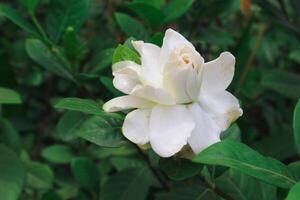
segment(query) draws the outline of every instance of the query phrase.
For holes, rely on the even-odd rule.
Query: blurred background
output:
[[[234,80],[229,89],[241,102],[244,114],[228,131],[233,139],[240,140],[264,155],[278,159],[287,164],[297,160],[292,133],[293,112],[296,101],[300,96],[300,1],[296,0],[138,0],[131,1],[110,0],[0,0],[0,88],[0,101],[7,93],[2,93],[5,87],[11,89],[19,94],[20,99],[14,104],[1,103],[0,108],[0,200],[21,199],[41,199],[45,200],[58,199],[179,199],[179,193],[175,198],[164,192],[164,185],[187,185],[190,189],[183,194],[188,195],[194,194],[192,184],[198,180],[179,182],[168,180],[163,168],[172,167],[172,161],[163,163],[159,171],[159,158],[151,151],[144,153],[129,143],[113,148],[103,147],[83,139],[77,130],[82,130],[81,123],[87,116],[78,108],[67,111],[55,105],[58,99],[66,97],[77,97],[92,107],[101,108],[102,103],[121,94],[112,87],[111,63],[114,51],[118,44],[123,44],[127,48],[132,49],[130,41],[136,39],[161,45],[164,33],[167,28],[172,28],[182,34],[194,44],[196,48],[207,61],[214,59],[223,51],[230,51],[236,58],[236,70]],[[219,199],[209,190],[205,199]],[[123,191],[123,196],[113,196],[116,191]]]

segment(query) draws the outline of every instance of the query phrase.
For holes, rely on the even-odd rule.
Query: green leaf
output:
[[[89,66],[90,66],[90,73],[97,74],[98,74],[107,68],[111,66],[112,60],[113,55],[115,48],[108,48],[103,50],[96,55],[94,60],[93,60]],[[97,77],[99,77],[98,75]]]
[[[114,157],[110,159],[110,160],[112,164],[118,171],[122,171],[134,168],[138,168],[145,167],[146,165],[144,161],[139,159],[127,157]]]
[[[11,122],[6,119],[2,118],[0,118],[0,143],[2,143],[15,150],[19,150],[21,146],[21,139],[19,134]]]
[[[269,72],[262,78],[261,84],[265,87],[274,91],[288,98],[295,99],[296,99],[300,98],[300,76],[296,74],[278,70],[274,70]]]
[[[25,176],[25,171],[23,165],[15,153],[11,150],[5,146],[0,144],[0,195],[1,199],[6,200],[14,200],[18,199],[22,189]]]
[[[223,139],[227,139],[241,141],[241,138],[240,129],[237,124],[234,124],[232,125],[227,129],[223,132],[222,132],[221,137],[222,141]]]
[[[104,76],[100,78],[100,81],[108,90],[109,91],[116,96],[120,96],[124,94],[123,93],[116,89],[113,85],[113,81],[111,77],[104,77]]]
[[[165,4],[165,0],[150,0],[152,1],[146,0],[135,0],[132,2],[137,3],[145,3],[155,7],[159,9]]]
[[[19,94],[13,90],[6,88],[0,87],[0,104],[21,104],[22,102],[21,98]]]
[[[142,3],[138,2],[136,3],[130,3],[128,6],[128,8],[135,12],[139,17],[152,26],[154,26],[161,25],[165,19],[165,17],[164,13],[157,8],[147,3]]]
[[[21,0],[21,3],[28,9],[30,13],[34,13],[35,10],[38,5],[40,0]]]
[[[92,161],[86,158],[82,157],[77,157],[79,158],[74,158],[71,163],[71,165],[72,173],[78,183],[83,187],[87,189],[93,190],[97,189],[97,186],[99,175],[96,167]]]
[[[294,113],[293,121],[294,135],[295,142],[296,148],[298,152],[298,155],[300,155],[300,99],[299,99],[295,108]]]
[[[128,37],[131,36],[132,36],[138,39],[144,39],[146,35],[146,31],[142,24],[130,16],[126,14],[117,12],[116,11],[115,16],[116,20],[122,31],[126,33]]]
[[[54,179],[53,173],[51,169],[48,165],[37,162],[30,161],[26,161],[28,162],[25,162],[26,168],[26,184],[34,189],[45,190],[52,188],[53,182],[53,177]]]
[[[81,125],[76,132],[76,135],[82,138],[100,146],[109,147],[118,147],[126,143],[126,141],[121,133],[122,119],[117,118],[110,116],[92,116],[84,121]]]
[[[73,78],[69,71],[67,71],[71,68],[66,63],[62,63],[61,59],[59,59],[54,53],[56,52],[57,54],[58,50],[58,49],[53,48],[55,49],[50,50],[43,42],[37,39],[30,39],[26,40],[26,50],[29,56],[36,62],[42,66],[47,70],[58,75],[68,79],[73,80]]]
[[[58,137],[64,141],[71,141],[73,140],[78,137],[75,134],[76,131],[80,126],[88,117],[89,116],[85,114],[80,112],[68,111],[70,112],[66,112],[60,119],[57,125],[56,130]]]
[[[176,159],[176,160],[172,158],[161,158],[159,162],[161,169],[167,174],[169,178],[177,181],[182,180],[184,180],[192,177],[196,175],[201,171],[202,167],[202,165],[197,164],[185,159]]]
[[[300,182],[299,182],[293,186],[289,192],[287,198],[286,196],[286,200],[299,200],[300,198]]]
[[[168,23],[175,20],[187,12],[190,7],[192,6],[193,2],[193,0],[173,0],[165,6],[163,10],[163,14],[164,13],[166,17],[164,21],[164,23]]]
[[[89,8],[90,2],[89,0],[63,0],[65,1],[57,0],[51,0],[50,3],[50,7],[47,13],[48,13],[46,20],[47,29],[50,35],[53,40],[58,41],[68,26],[69,27],[73,27],[76,31],[77,29],[78,31],[85,21],[88,15]]]
[[[296,49],[296,50],[290,52],[288,56],[290,59],[298,63],[300,63],[300,49]]]
[[[297,162],[290,163],[288,166],[288,167],[293,174],[297,181],[300,181],[300,161],[295,161]]]
[[[283,188],[289,188],[293,186],[296,182],[294,178],[288,168],[284,164],[277,160],[265,157],[260,154],[247,146],[241,143],[235,141],[229,140],[225,140],[209,147],[203,151],[193,158],[193,161],[199,163],[217,165],[226,166],[240,171],[244,173],[266,182]]]
[[[142,169],[137,169],[124,171],[116,174],[111,177],[102,188],[102,200],[142,200],[146,199],[147,194],[149,189],[149,184],[146,180],[145,174],[146,170],[146,168],[140,168]]]
[[[142,63],[141,62],[139,57],[134,51],[123,45],[117,45],[119,46],[115,49],[112,60],[112,64],[117,63],[115,62],[125,61],[129,60],[134,62],[138,64]]]
[[[102,105],[99,103],[95,101],[87,99],[83,99],[75,97],[67,97],[69,98],[64,98],[55,103],[54,107],[58,109],[65,109],[73,111],[77,111],[90,114],[95,114],[95,115],[104,113],[101,108],[102,108]]]
[[[47,147],[42,150],[41,154],[43,158],[51,162],[59,164],[65,164],[70,163],[74,156],[72,150],[68,146],[57,144],[53,144],[55,145],[49,146]]]
[[[0,15],[2,15],[6,17],[21,28],[25,30],[27,32],[37,37],[38,37],[39,34],[37,32],[33,27],[33,26],[26,21],[20,14],[20,12],[14,9],[9,6],[4,4],[0,4]]]

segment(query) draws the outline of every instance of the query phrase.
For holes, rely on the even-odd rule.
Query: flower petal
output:
[[[105,103],[103,106],[104,111],[109,112],[115,112],[119,111],[124,110],[135,108],[149,108],[153,106],[154,104],[154,103],[141,98],[129,95],[125,95],[127,96],[123,96],[115,98]]]
[[[145,84],[149,84],[153,86],[158,87],[161,85],[162,79],[162,68],[160,64],[159,66],[160,51],[160,47],[150,43],[145,43],[142,41],[133,41],[132,43],[135,48],[139,53],[141,57],[142,69],[142,76]]]
[[[173,106],[157,106],[152,109],[152,112],[150,117],[149,134],[150,143],[153,149],[156,153],[162,157],[169,157],[173,155],[179,151],[183,146],[187,144],[187,139],[191,134],[195,126],[195,124],[186,106],[182,105],[175,105]]]
[[[220,139],[219,135],[220,137],[221,130],[213,120],[198,104],[194,103],[189,106],[189,110],[194,119],[196,126],[191,135],[188,139],[188,142],[195,154],[199,153],[201,151],[211,145],[221,140]]]
[[[155,88],[151,86],[143,86],[139,85],[135,87],[131,93],[131,95],[146,99],[146,100],[155,102],[156,103],[167,105],[171,105],[175,104],[175,101],[170,94],[163,89],[159,88]]]
[[[124,136],[134,143],[141,145],[143,145],[149,142],[149,119],[151,110],[149,109],[138,109],[133,111],[126,115],[122,128]]]
[[[201,92],[208,93],[214,92],[221,91],[225,90],[229,85],[231,82],[233,78],[234,72],[235,58],[231,53],[227,52],[222,52],[218,58],[212,61],[205,63],[204,62],[203,71],[203,79],[201,88]]]
[[[222,131],[228,128],[233,121],[234,121],[241,116],[243,112],[240,106],[238,101],[232,94],[227,91],[223,91],[213,94],[209,94],[201,95],[199,98],[199,102],[206,112],[208,112],[216,122],[218,124]]]

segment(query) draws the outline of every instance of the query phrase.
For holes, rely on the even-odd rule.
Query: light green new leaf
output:
[[[0,4],[0,15],[2,15],[6,17],[21,28],[28,32],[29,33],[37,37],[38,37],[39,34],[37,32],[33,27],[33,26],[26,21],[20,14],[20,12],[14,9],[9,6],[4,4]]]
[[[111,177],[102,188],[101,197],[102,200],[142,200],[146,199],[147,194],[149,189],[149,184],[146,180],[145,174],[146,170],[146,168],[140,168],[142,169],[127,170],[116,174]]]
[[[54,107],[58,109],[64,109],[73,111],[77,111],[90,114],[95,114],[95,115],[104,113],[101,108],[102,108],[102,105],[99,103],[95,101],[87,99],[83,99],[75,97],[68,97],[60,100],[55,103]]]
[[[138,39],[144,39],[146,35],[146,31],[142,24],[141,23],[130,16],[126,14],[117,12],[116,14],[115,12],[115,17],[118,24],[122,30],[122,31],[126,33],[128,37],[131,36],[132,36]]]
[[[20,96],[16,91],[6,88],[0,87],[0,104],[18,104],[22,103],[21,97]]]
[[[294,113],[293,121],[294,135],[295,142],[297,151],[298,151],[298,155],[300,155],[300,99],[299,99],[295,108]]]
[[[279,187],[286,188],[290,188],[296,183],[295,179],[289,169],[284,164],[277,160],[265,157],[260,154],[247,146],[241,143],[235,141],[229,140],[225,140],[209,147],[203,151],[193,158],[193,161],[199,163],[217,165],[226,166],[237,170],[261,180]]]
[[[69,71],[70,69],[69,63],[62,63],[60,59],[53,53],[53,51],[57,52],[58,50],[57,49],[53,49],[52,51],[41,41],[37,39],[28,39],[26,42],[26,50],[29,56],[35,61],[42,66],[47,70],[58,75],[68,79],[73,80],[73,78]]]
[[[51,162],[59,164],[65,164],[70,163],[74,156],[72,150],[68,146],[57,144],[53,144],[55,145],[49,146],[47,147],[42,150],[41,154],[43,158]]]
[[[54,179],[53,173],[51,169],[48,165],[37,162],[31,161],[27,161],[25,162],[26,170],[26,181],[27,185],[35,189],[42,189],[46,190],[51,188],[53,184],[53,177]]]
[[[288,195],[285,200],[299,200],[300,198],[300,182],[299,182],[293,186],[289,192]]]
[[[50,3],[50,8],[47,13],[46,22],[48,32],[53,40],[58,41],[63,33],[66,29],[66,28],[70,26],[77,30],[82,26],[86,19],[88,15],[89,8],[90,2],[89,0],[63,0],[65,1],[57,0],[51,0]]]
[[[173,0],[164,7],[163,11],[166,17],[164,21],[164,23],[168,23],[175,20],[181,16],[186,13],[193,3],[193,0]]]
[[[6,200],[14,200],[18,199],[22,189],[24,180],[25,178],[25,171],[23,165],[15,153],[4,145],[0,145],[0,195],[1,199]]]
[[[117,62],[129,60],[134,62],[138,64],[142,63],[141,62],[139,57],[134,51],[123,45],[117,45],[119,46],[115,49],[112,60],[112,64],[116,63]]]
[[[126,143],[126,141],[123,136],[121,132],[122,119],[110,116],[91,116],[91,117],[85,120],[81,125],[76,132],[76,135],[91,142],[100,146],[109,147],[118,147]]]

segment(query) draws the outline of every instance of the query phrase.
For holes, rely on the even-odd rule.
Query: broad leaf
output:
[[[0,144],[0,195],[1,199],[10,200],[17,200],[21,192],[25,176],[25,171],[23,165],[15,153],[11,150],[5,146]]]
[[[91,142],[100,146],[109,147],[118,147],[126,143],[126,141],[123,136],[121,132],[122,119],[121,121],[121,119],[109,116],[92,116],[84,121],[81,125],[76,132],[76,135]]]
[[[296,148],[298,152],[298,155],[300,155],[300,99],[299,99],[294,111],[293,125],[294,131],[294,136],[295,140]]]
[[[47,24],[47,29],[50,35],[53,40],[58,41],[63,33],[65,32],[66,28],[70,26],[77,30],[82,26],[86,19],[88,15],[90,1],[88,0],[63,0],[65,1],[57,0],[51,0],[50,3],[50,8],[47,13],[48,13],[46,20]]]
[[[22,102],[21,98],[19,94],[13,90],[6,88],[0,87],[0,104],[18,104],[22,103]]]
[[[220,165],[229,167],[237,170],[261,180],[279,187],[286,188],[290,188],[296,183],[295,179],[289,170],[284,164],[277,160],[265,157],[260,154],[247,146],[241,143],[230,140],[225,140],[209,147],[203,151],[193,158],[193,161],[196,162],[205,164]]]
[[[42,150],[41,154],[43,158],[51,162],[59,164],[65,164],[70,163],[74,156],[72,151],[70,147],[63,145],[55,144],[51,146],[49,146],[47,147]]]
[[[164,7],[163,11],[166,17],[164,21],[164,23],[168,23],[175,20],[181,16],[188,11],[188,10],[191,6],[193,2],[193,0],[173,0]]]
[[[138,63],[136,64],[140,64],[141,62],[139,57],[134,51],[123,45],[118,45],[118,46],[115,50],[114,55],[113,53],[112,64],[113,64],[117,62],[129,60]]]
[[[299,182],[293,186],[289,192],[287,198],[286,196],[286,200],[299,200],[300,196],[300,182]]]

